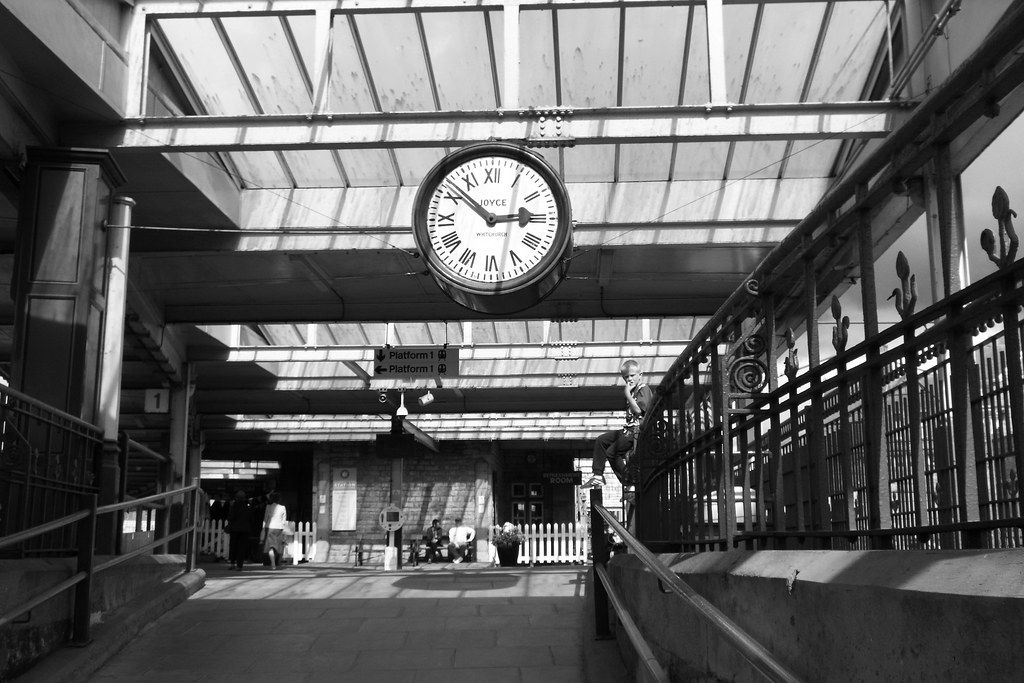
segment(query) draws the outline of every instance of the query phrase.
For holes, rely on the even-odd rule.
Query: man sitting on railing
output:
[[[623,485],[632,484],[627,475],[625,457],[633,448],[638,432],[642,417],[653,401],[653,392],[649,385],[641,381],[642,375],[637,360],[629,359],[620,364],[620,373],[625,381],[624,394],[626,402],[626,417],[624,426],[619,430],[608,431],[598,436],[595,442],[593,460],[593,475],[582,487],[604,486],[606,482],[603,475],[606,462],[610,462],[613,471]]]

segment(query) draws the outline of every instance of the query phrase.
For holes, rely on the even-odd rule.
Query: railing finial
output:
[[[837,325],[833,328],[832,341],[833,346],[837,353],[842,353],[845,349],[848,342],[849,334],[850,320],[849,316],[843,316],[841,304],[837,296],[833,295],[831,301],[831,313]]]
[[[913,314],[917,301],[916,276],[910,273],[909,261],[902,250],[897,254],[896,271],[901,283],[900,287],[895,289],[887,299],[896,299],[895,306],[900,318],[904,320]]]
[[[992,197],[992,207],[993,217],[997,219],[999,235],[999,256],[995,255],[995,237],[991,229],[985,229],[981,235],[981,245],[991,261],[1001,269],[1005,268],[1016,260],[1019,241],[1013,226],[1011,218],[1017,217],[1017,213],[1010,208],[1008,196],[1001,186],[997,186]]]
[[[784,361],[784,373],[790,381],[794,380],[799,370],[799,362],[796,348],[795,347],[795,337],[792,328],[788,328],[784,335],[787,347],[787,355]]]

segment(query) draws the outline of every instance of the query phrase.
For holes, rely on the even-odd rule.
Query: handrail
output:
[[[169,457],[154,450],[138,442],[133,440],[129,437],[126,437],[126,442],[130,449],[137,451],[141,454],[155,460],[166,463],[171,461]]]
[[[58,519],[12,534],[6,536],[0,537],[0,548],[16,544],[43,534],[57,530],[86,518],[91,514],[90,509],[84,509],[79,511]]]
[[[680,596],[717,630],[756,669],[770,680],[794,683],[801,680],[780,662],[763,646],[738,625],[685,582],[677,575],[672,572],[624,528],[604,506],[593,503],[593,507],[610,527],[620,536],[628,547],[657,578],[674,593]]]
[[[89,578],[88,572],[80,571],[67,579],[44,591],[25,602],[12,608],[0,616],[0,628],[13,621],[18,616],[34,608],[70,588]]]
[[[101,428],[69,413],[53,407],[39,400],[13,389],[6,385],[0,393],[5,394],[38,408],[42,409],[64,420],[85,428],[97,434],[101,434]]]
[[[599,579],[603,584],[606,591],[621,624],[636,651],[641,664],[650,674],[651,679],[659,683],[670,681],[664,670],[657,660],[636,624],[633,620],[617,591],[613,588],[612,583],[606,569],[597,562],[595,569]]]
[[[73,587],[78,587],[72,601],[73,641],[84,644],[88,642],[90,614],[90,585],[94,575],[183,536],[196,533],[199,480],[195,477],[191,485],[134,500],[97,507],[95,503],[96,494],[92,494],[92,503],[88,507],[61,518],[0,538],[0,549],[76,523],[79,523],[79,541],[77,551],[78,571],[70,577],[32,597],[27,601],[0,614],[0,627],[21,614]],[[98,565],[93,565],[94,549],[93,544],[96,520],[98,516],[145,504],[160,499],[183,495],[194,491],[195,498],[191,511],[191,524],[177,531],[123,555],[117,555]],[[188,543],[189,552],[195,552],[196,545],[194,539]],[[186,558],[186,571],[192,571],[194,564]]]
[[[103,514],[136,507],[144,506],[148,503],[171,496],[184,494],[198,488],[198,484],[193,484],[188,486],[176,489],[126,501],[119,503],[105,505],[97,508],[97,514]]]

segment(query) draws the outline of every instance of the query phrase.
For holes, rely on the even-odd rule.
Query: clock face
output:
[[[487,143],[458,150],[441,161],[423,180],[415,201],[413,220],[415,238],[427,261],[428,267],[443,290],[459,303],[481,312],[498,313],[520,310],[538,302],[561,280],[564,268],[563,260],[571,247],[571,227],[569,201],[561,180],[539,155],[507,143]]]
[[[517,160],[503,156],[482,156],[460,164],[443,176],[430,196],[426,216],[427,231],[432,249],[439,261],[451,272],[465,279],[482,283],[493,283],[513,280],[535,268],[553,249],[559,221],[559,211],[552,188],[534,169]]]

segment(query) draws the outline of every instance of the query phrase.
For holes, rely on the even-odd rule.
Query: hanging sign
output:
[[[375,350],[372,376],[383,379],[423,379],[455,377],[459,376],[459,349],[442,346],[406,346],[400,347],[386,346]]]

